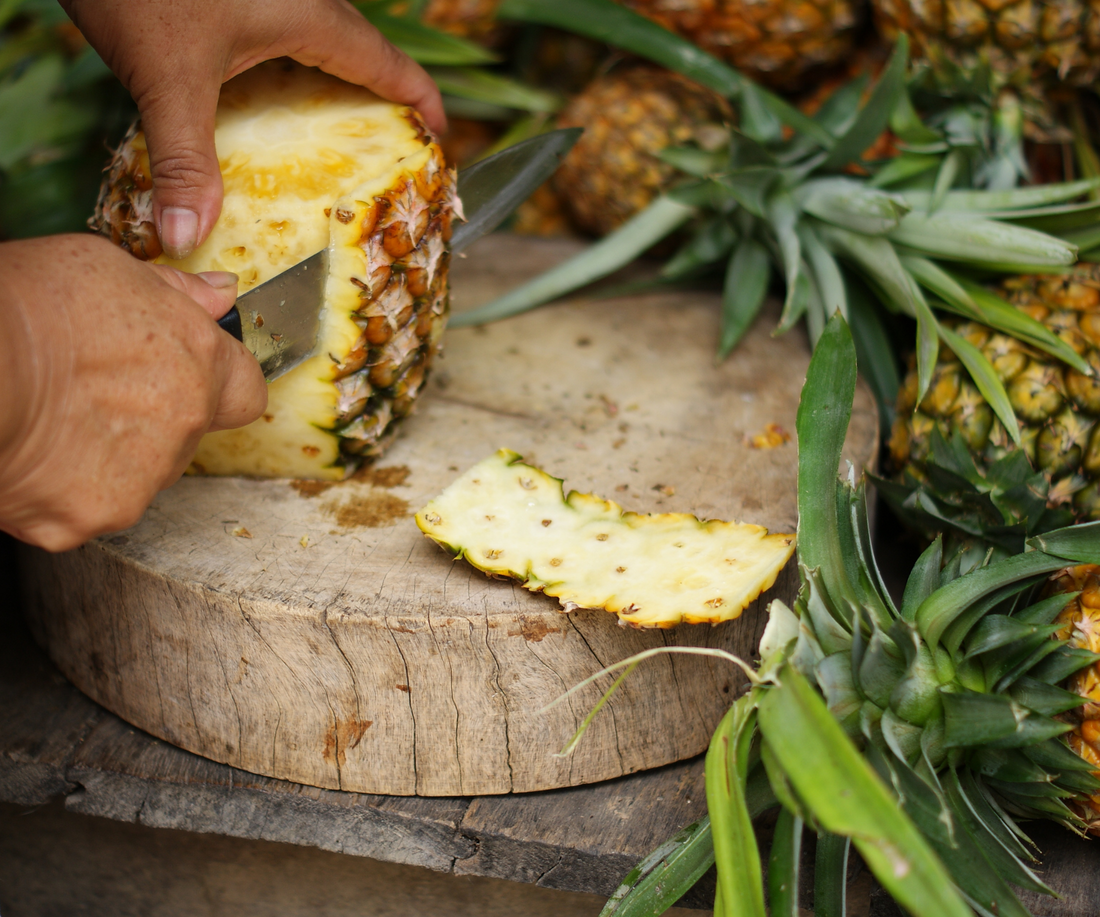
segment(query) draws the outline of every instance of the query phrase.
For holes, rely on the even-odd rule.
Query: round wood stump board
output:
[[[752,657],[771,597],[792,601],[797,582],[792,561],[773,588],[734,622],[651,631],[624,628],[606,611],[561,614],[557,601],[458,564],[418,532],[411,515],[466,468],[501,447],[512,448],[574,488],[614,499],[628,509],[751,521],[788,533],[796,526],[796,450],[794,440],[772,449],[752,449],[748,439],[773,423],[791,432],[809,353],[804,335],[769,336],[776,316],[764,316],[730,360],[714,365],[719,300],[710,294],[669,292],[609,300],[574,300],[483,328],[453,331],[426,395],[382,459],[341,484],[229,478],[185,478],[160,495],[137,526],[58,556],[28,548],[23,553],[24,594],[32,630],[62,671],[82,690],[127,721],[176,745],[243,770],[320,787],[389,795],[476,795],[532,791],[604,780],[698,754],[745,679],[731,664],[697,656],[663,655],[643,664],[608,703],[571,757],[555,757],[610,681],[591,686],[544,714],[539,709],[600,668],[646,648],[676,644],[718,647]],[[496,235],[453,265],[455,310],[481,303],[573,253],[577,245]],[[860,390],[848,438],[850,458],[862,466],[873,461],[878,427],[871,398]]]

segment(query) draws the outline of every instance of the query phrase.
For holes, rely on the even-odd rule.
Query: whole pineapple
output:
[[[242,293],[329,246],[330,269],[316,355],[269,385],[269,407],[261,419],[244,428],[208,434],[200,444],[192,470],[201,473],[339,479],[363,456],[376,453],[393,422],[409,412],[439,347],[448,309],[446,243],[456,205],[455,174],[445,166],[442,151],[413,109],[381,101],[370,93],[312,69],[277,61],[260,65],[225,84],[219,105],[215,136],[225,191],[222,214],[205,242],[183,261],[170,261],[163,257],[152,220],[149,160],[140,124],[131,129],[109,167],[92,225],[137,256],[192,271],[225,270],[238,273]]]
[[[985,353],[1003,383],[1020,426],[1022,452],[1050,486],[1046,495],[1048,507],[1070,511],[1077,520],[1100,519],[1100,378],[1087,376],[1019,340],[994,331],[974,321],[953,324],[955,332]],[[946,441],[961,436],[979,472],[987,474],[997,461],[1007,459],[1016,447],[954,353],[943,347],[929,392],[916,404],[917,377],[911,370],[902,387],[890,443],[891,458],[902,479],[935,493],[941,482],[930,476],[927,464],[932,457],[935,431]],[[1043,323],[1100,373],[1100,264],[1081,264],[1065,275],[1024,275],[1005,280],[999,294],[1018,309]]]
[[[851,0],[765,0],[759,3],[740,0],[622,0],[624,5],[678,34],[761,82],[782,89],[803,88],[805,73],[816,68],[842,62],[852,49],[861,6]]]
[[[979,65],[988,66],[997,80],[1025,86],[1034,77],[1049,76],[1083,86],[1092,83],[1100,71],[1100,9],[1085,0],[945,0],[929,4],[907,0],[872,0],[878,29],[892,41],[900,31],[909,34],[916,56],[928,59],[935,65],[946,65],[972,73]]]
[[[631,64],[616,69],[594,81],[568,104],[558,121],[560,127],[584,127],[586,131],[562,163],[553,180],[554,190],[569,216],[580,230],[602,236],[612,231],[651,202],[678,172],[656,155],[666,147],[694,143],[709,149],[726,141],[724,125],[732,117],[727,103],[718,95],[673,72],[648,64]]]

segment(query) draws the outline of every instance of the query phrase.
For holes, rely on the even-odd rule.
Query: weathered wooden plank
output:
[[[251,772],[332,789],[388,794],[467,795],[532,791],[604,780],[701,753],[729,698],[729,666],[703,658],[659,659],[615,697],[570,759],[553,758],[599,695],[595,685],[545,714],[537,711],[600,667],[641,649],[675,643],[717,646],[747,656],[754,645],[763,601],[735,622],[679,627],[672,634],[624,630],[604,611],[561,616],[557,602],[457,564],[419,533],[410,515],[472,464],[501,447],[514,448],[574,488],[616,499],[632,511],[688,512],[704,518],[745,519],[785,533],[795,528],[795,444],[753,449],[751,437],[773,423],[792,431],[809,349],[800,332],[773,339],[766,320],[751,331],[733,359],[714,365],[720,299],[714,294],[674,291],[617,300],[575,300],[485,328],[456,330],[419,408],[378,465],[343,483],[187,478],[158,496],[138,526],[60,556],[27,550],[23,573],[37,637],[72,682],[128,722],[196,753]],[[576,250],[573,243],[543,243],[503,236],[487,240],[454,270],[455,308],[491,297]],[[851,459],[867,465],[876,454],[877,416],[866,392],[860,390],[849,439]],[[768,596],[792,600],[797,581],[789,573]]]

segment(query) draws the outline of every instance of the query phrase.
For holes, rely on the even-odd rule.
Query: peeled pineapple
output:
[[[468,470],[416,515],[417,526],[430,538],[486,573],[520,579],[526,588],[558,598],[567,612],[583,608],[602,608],[617,614],[623,626],[668,628],[680,623],[717,623],[733,619],[772,584],[794,551],[795,535],[773,534],[758,525],[700,520],[690,514],[637,514],[596,496],[574,492],[564,497],[561,481],[525,463],[517,453],[503,449]]]
[[[382,101],[368,91],[296,64],[277,61],[260,65],[225,84],[219,104],[215,137],[225,192],[221,216],[207,239],[186,259],[172,262],[163,256],[152,221],[149,158],[139,124],[128,133],[109,168],[92,225],[138,256],[192,271],[227,270],[239,274],[241,294],[328,246],[331,261],[316,355],[269,385],[269,407],[261,419],[244,428],[208,434],[200,443],[192,472],[340,480],[362,455],[375,454],[394,420],[408,413],[440,344],[448,308],[446,243],[457,204],[454,173],[445,166],[442,151],[414,109]]]

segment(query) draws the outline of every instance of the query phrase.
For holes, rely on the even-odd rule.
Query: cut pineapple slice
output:
[[[718,623],[735,618],[774,581],[794,551],[794,534],[769,534],[764,527],[750,524],[700,520],[689,514],[641,514],[623,511],[616,503],[573,491],[565,498],[561,481],[523,462],[518,453],[503,449],[471,468],[416,515],[417,526],[431,539],[484,572],[522,580],[525,587],[558,598],[567,612],[583,608],[601,608],[617,614],[622,625],[669,628],[679,623]]]

